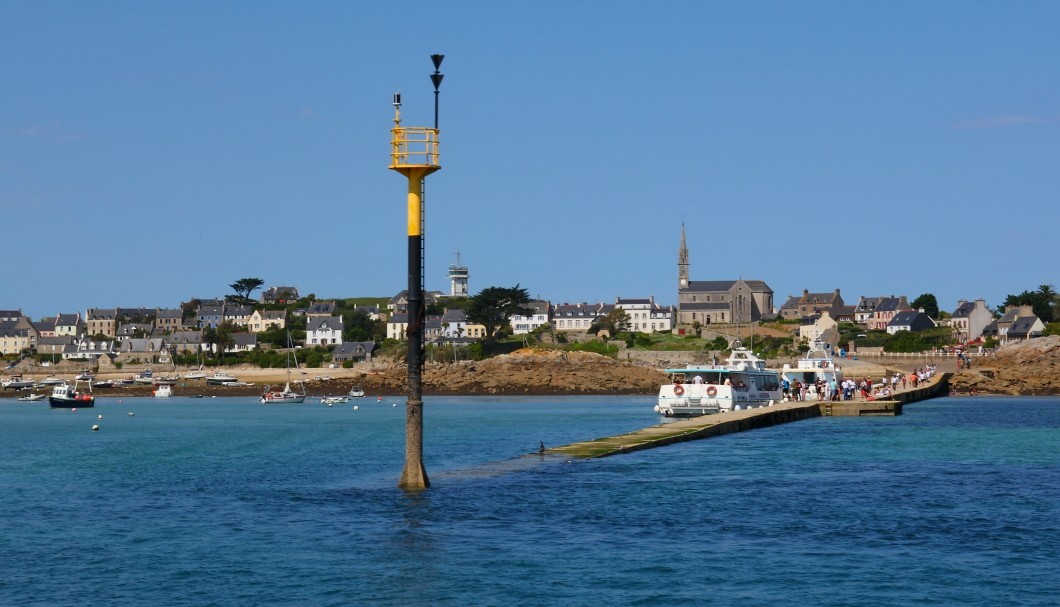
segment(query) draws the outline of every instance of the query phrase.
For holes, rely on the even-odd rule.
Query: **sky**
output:
[[[983,298],[994,308],[1009,294],[1058,283],[1060,174],[1060,3],[1052,2],[498,2],[95,2],[7,0],[0,5],[0,222],[6,256],[0,267],[0,309],[18,309],[35,318],[99,307],[175,307],[184,300],[231,295],[230,283],[247,276],[321,297],[389,297],[407,287],[406,179],[388,168],[393,92],[402,92],[404,126],[433,125],[432,53],[445,54],[440,94],[441,170],[426,179],[426,289],[449,292],[447,270],[458,252],[470,271],[470,291],[517,285],[554,304],[652,297],[661,305],[677,304],[677,257],[682,224],[687,232],[692,280],[757,279],[771,286],[778,307],[790,295],[839,289],[849,305],[864,296],[934,294],[944,311],[961,299]]]

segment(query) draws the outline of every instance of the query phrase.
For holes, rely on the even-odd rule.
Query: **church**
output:
[[[689,258],[684,225],[682,224],[681,238],[678,258],[678,326],[687,327],[714,324],[742,324],[756,321],[773,313],[773,292],[763,280],[731,280],[692,281],[689,277]]]

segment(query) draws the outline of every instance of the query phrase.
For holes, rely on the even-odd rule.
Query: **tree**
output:
[[[924,312],[931,318],[939,318],[939,307],[936,297],[930,293],[924,293],[915,299],[911,304],[912,308],[917,309],[923,308]]]
[[[492,346],[500,329],[515,315],[532,315],[534,310],[526,306],[530,299],[528,292],[517,284],[512,288],[496,287],[489,287],[480,291],[477,295],[470,297],[465,311],[468,322],[480,324],[486,328],[486,345]]]
[[[597,333],[602,330],[607,332],[612,338],[619,333],[629,331],[630,323],[630,316],[621,308],[614,308],[607,314],[599,319],[594,327]]]
[[[1032,307],[1034,314],[1040,318],[1045,324],[1053,321],[1056,302],[1056,294],[1054,286],[1047,285],[1040,285],[1038,291],[1025,291],[1019,294],[1011,294],[1007,296],[1003,303],[998,309],[998,313],[1003,315],[1007,307],[1027,305]]]
[[[242,278],[231,284],[230,286],[243,301],[250,301],[250,296],[253,291],[261,287],[264,283],[264,281],[258,278]]]

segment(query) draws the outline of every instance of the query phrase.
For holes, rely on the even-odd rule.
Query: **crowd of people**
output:
[[[938,368],[935,364],[929,364],[907,373],[895,372],[892,376],[883,378],[876,384],[871,376],[866,376],[860,379],[847,378],[838,384],[834,378],[826,381],[820,378],[811,383],[798,380],[790,381],[786,378],[782,379],[781,386],[785,401],[803,401],[811,399],[836,401],[843,400],[853,400],[857,397],[867,400],[886,399],[898,391],[900,386],[902,390],[918,387],[932,377]]]

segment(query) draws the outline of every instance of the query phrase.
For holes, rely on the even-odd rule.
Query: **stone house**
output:
[[[805,288],[802,295],[797,297],[791,296],[781,308],[779,314],[781,318],[789,320],[814,316],[824,310],[845,305],[838,288],[833,292],[811,293]]]
[[[158,308],[155,312],[155,316],[153,326],[153,333],[164,333],[170,334],[183,330],[183,313],[181,309],[166,309]]]
[[[961,342],[973,341],[981,337],[985,328],[993,321],[993,314],[987,307],[984,299],[978,299],[973,302],[965,300],[958,300],[957,307],[951,315],[949,325],[953,330],[956,339]]]
[[[86,335],[91,336],[102,335],[106,337],[115,337],[117,332],[117,323],[118,311],[116,308],[112,309],[95,309],[89,308],[86,312],[85,318],[86,326]]]

